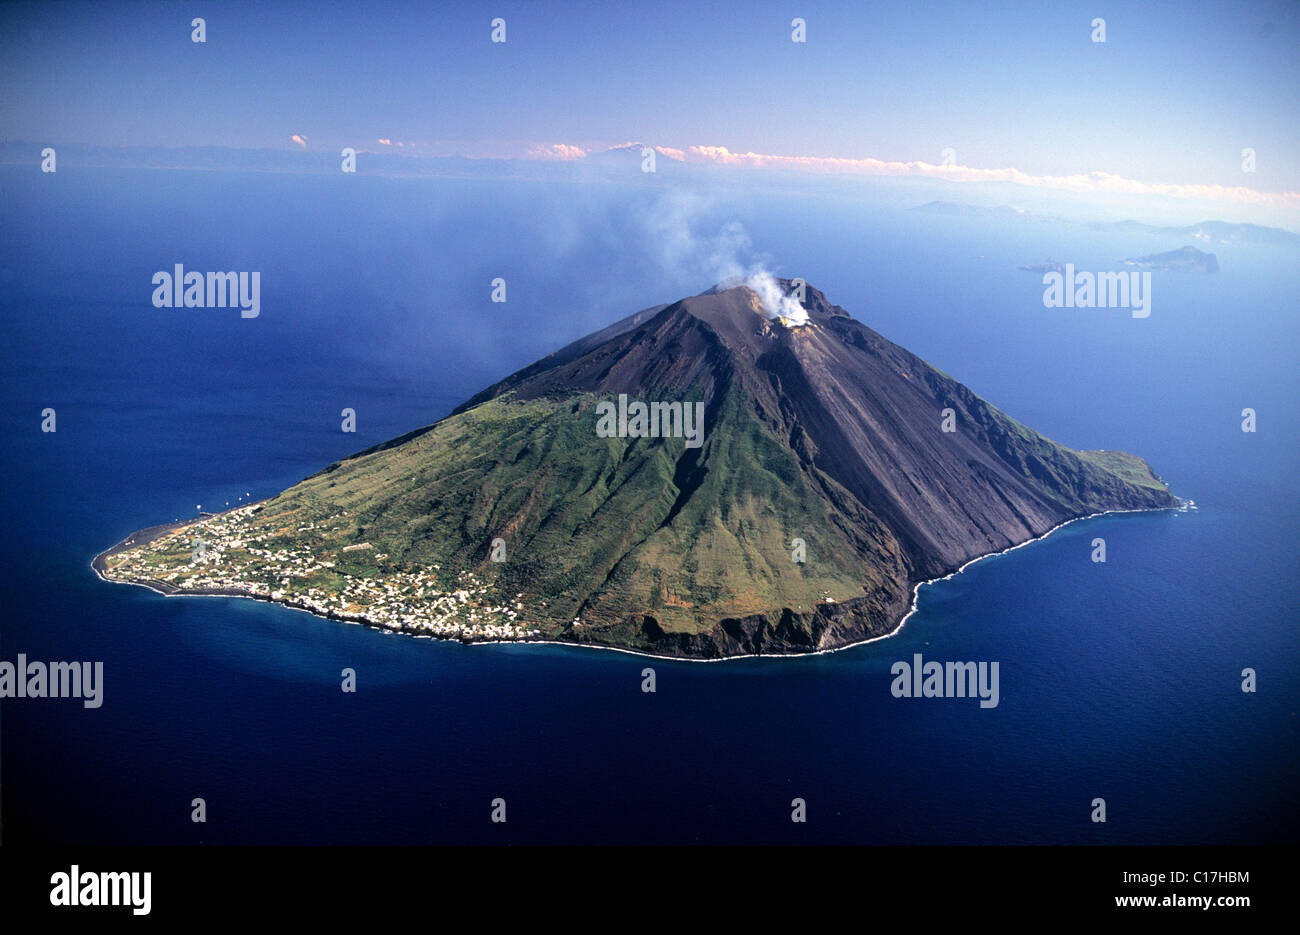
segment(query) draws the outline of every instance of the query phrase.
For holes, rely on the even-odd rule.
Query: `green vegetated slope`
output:
[[[805,612],[829,598],[840,602],[882,588],[897,545],[876,523],[882,567],[867,567],[823,502],[809,487],[794,455],[747,415],[735,392],[719,400],[702,447],[688,450],[682,438],[632,439],[596,437],[596,397],[585,393],[561,400],[497,398],[454,416],[393,448],[365,453],[332,466],[265,503],[253,523],[263,529],[283,529],[285,545],[307,546],[316,554],[336,553],[340,573],[380,575],[385,569],[439,568],[449,583],[459,571],[474,570],[503,601],[523,592],[530,617],[546,634],[632,645],[655,640],[641,633],[648,614],[666,634],[707,632],[723,618],[741,618],[786,607]],[[802,538],[811,562],[794,562],[791,556],[793,539]],[[506,562],[492,562],[493,540],[504,539]],[[367,541],[374,549],[344,554],[343,547]],[[294,531],[306,521],[317,527],[309,534]]]

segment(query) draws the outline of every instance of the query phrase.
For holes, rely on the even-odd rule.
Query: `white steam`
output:
[[[783,319],[789,328],[808,324],[808,314],[793,295],[786,295],[780,284],[768,270],[770,258],[757,253],[743,225],[734,220],[724,223],[711,234],[707,232],[729,209],[713,197],[689,190],[673,189],[664,193],[632,215],[643,230],[642,244],[665,271],[686,283],[698,283],[702,279],[726,286],[746,285],[759,297],[766,317],[773,320]]]
[[[781,286],[770,273],[761,270],[750,275],[746,281],[746,285],[759,296],[765,311],[770,319],[783,319],[787,327],[796,327],[808,324],[808,314],[795,297],[784,292]]]

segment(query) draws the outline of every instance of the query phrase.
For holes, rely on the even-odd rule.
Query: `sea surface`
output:
[[[721,194],[682,200],[643,179],[627,186],[85,169],[62,165],[54,177],[29,168],[0,168],[4,221],[0,228],[0,498],[0,659],[102,660],[105,703],[90,711],[74,700],[6,699],[0,707],[0,785],[5,843],[1223,843],[1296,841],[1300,683],[1297,430],[1300,268],[1294,249],[1216,246],[1218,276],[1156,274],[1151,318],[1136,321],[1123,309],[1044,309],[1040,276],[1016,268],[1052,257],[1095,271],[1183,244],[1053,223],[925,216],[897,192]],[[744,264],[763,257],[777,275],[802,276],[860,319],[1051,438],[1078,448],[1118,448],[1141,454],[1196,510],[1099,516],[921,589],[918,611],[894,638],[818,657],[699,664],[548,645],[468,645],[392,635],[240,598],[170,598],[97,579],[90,559],[135,529],[278,491],[343,456],[437,419],[488,383],[627,313],[709,288],[714,270],[700,257],[729,245]],[[193,270],[260,270],[262,315],[244,321],[234,309],[153,309],[151,275],[178,262]],[[1000,662],[1000,701],[892,698],[890,666],[918,652],[927,660]],[[496,276],[508,280],[507,303],[488,301]],[[357,410],[357,433],[340,432],[342,408]],[[356,669],[357,693],[340,691],[342,668]],[[43,408],[57,410],[57,432],[40,432]],[[1244,407],[1257,410],[1258,432],[1240,430]],[[1094,537],[1106,539],[1107,563],[1090,561]],[[206,800],[207,822],[190,822],[193,798]],[[790,821],[792,799],[806,800],[807,822]],[[643,668],[656,670],[657,692],[641,692]],[[1258,692],[1240,690],[1246,667],[1257,670]],[[507,822],[489,820],[495,798],[507,801]],[[1107,822],[1090,821],[1096,797],[1106,799]]]

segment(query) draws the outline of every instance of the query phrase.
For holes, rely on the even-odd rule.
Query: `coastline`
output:
[[[268,497],[217,512],[201,511],[199,516],[185,520],[180,520],[148,527],[135,531],[119,542],[95,555],[91,562],[91,566],[102,580],[113,583],[134,583],[105,577],[102,573],[106,568],[105,558],[124,550],[147,544],[165,535],[198,523],[265,502]]]
[[[164,597],[209,597],[250,599],[306,613],[316,618],[364,626],[384,633],[472,645],[545,645],[616,652],[653,659],[698,663],[723,663],[746,659],[775,659],[788,660],[836,653],[894,637],[918,610],[920,589],[924,586],[951,579],[975,563],[1003,555],[1045,539],[1053,533],[1069,525],[1109,515],[1153,512],[1186,511],[1190,502],[1179,499],[1179,506],[1102,511],[1066,520],[1039,535],[1001,550],[973,557],[954,570],[943,575],[913,584],[910,608],[889,632],[838,646],[798,653],[756,653],[708,658],[659,654],[622,647],[542,638],[526,638],[510,640],[441,637],[408,629],[381,625],[361,617],[322,613],[302,605],[254,593],[227,589],[189,590],[171,587],[163,583],[109,578],[103,572],[107,570],[104,560],[111,554],[153,541],[161,536],[212,517],[204,517],[144,528],[98,554],[91,560],[91,568],[102,582],[143,587]]]

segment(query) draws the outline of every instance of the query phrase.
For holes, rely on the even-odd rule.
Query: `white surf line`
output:
[[[748,654],[707,659],[658,654],[625,648],[554,640],[532,639],[510,640],[466,640],[399,630],[364,620],[347,620],[324,616],[308,609],[253,595],[187,593],[181,590],[168,594],[142,582],[106,578],[91,564],[92,569],[103,582],[143,587],[163,597],[203,597],[253,600],[308,614],[317,619],[362,626],[390,634],[458,643],[466,646],[487,645],[519,646],[524,645],[540,645],[579,649],[599,650],[675,662],[704,663],[724,663],[747,659],[770,659],[789,660],[836,653],[862,646],[895,636],[918,610],[920,587],[953,578],[973,564],[1003,555],[1042,540],[1065,526],[1108,515],[1150,512],[1186,511],[1185,501],[1180,500],[1180,507],[1170,507],[1104,511],[1064,521],[1040,535],[1004,549],[975,557],[948,574],[915,584],[910,609],[888,633],[832,648],[796,653],[772,653]]]

